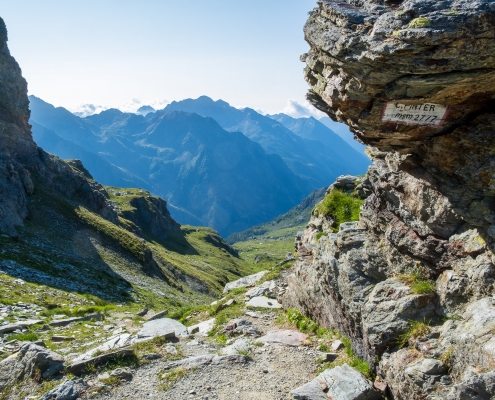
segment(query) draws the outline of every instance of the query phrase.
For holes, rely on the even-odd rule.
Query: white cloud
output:
[[[109,108],[104,106],[99,105],[89,104],[81,104],[81,105],[74,109],[69,110],[74,114],[78,116],[83,118],[92,115],[97,114]]]
[[[307,101],[302,104],[294,100],[289,100],[285,108],[281,112],[295,118],[314,117],[318,119],[326,115],[314,107]]]
[[[106,106],[90,104],[82,104],[75,108],[70,109],[71,112],[76,115],[83,118],[92,115],[101,113],[101,112],[111,108],[115,108],[123,112],[128,113],[136,113],[141,106],[148,105],[152,107],[156,110],[160,110],[164,108],[170,101],[166,99],[162,98],[155,99],[150,102],[143,102],[137,98],[132,98],[129,102],[116,106]]]

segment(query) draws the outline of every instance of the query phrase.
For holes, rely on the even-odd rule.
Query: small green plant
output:
[[[248,359],[251,359],[251,355],[249,351],[250,350],[244,349],[238,349],[237,352],[237,354],[242,355]]]
[[[287,317],[289,321],[297,327],[300,331],[308,333],[309,332],[316,333],[319,327],[316,323],[308,318],[304,317],[298,310],[294,309],[288,309],[287,312]]]
[[[227,344],[228,338],[225,334],[222,333],[214,336],[214,340],[223,346],[225,346]]]
[[[120,384],[121,382],[121,381],[118,377],[114,376],[110,376],[110,377],[106,379],[102,379],[101,382],[106,385],[112,386],[116,386]]]
[[[413,19],[409,24],[409,28],[415,29],[418,28],[424,28],[430,26],[431,22],[428,17],[420,17]]]
[[[452,357],[454,352],[454,347],[450,347],[444,352],[442,354],[439,358],[440,361],[443,362],[450,372],[451,368],[452,370],[453,361]]]
[[[330,350],[330,349],[326,343],[321,343],[319,346],[319,351],[324,352],[329,352]]]
[[[316,210],[321,214],[326,216],[330,215],[336,220],[332,228],[336,233],[340,224],[346,222],[359,220],[360,209],[364,202],[362,199],[346,193],[338,189],[334,189],[316,206]]]
[[[430,332],[429,321],[410,321],[408,324],[410,328],[406,332],[399,336],[397,342],[398,346],[402,348],[408,343],[410,339],[412,339],[424,336]]]
[[[165,373],[161,373],[160,379],[161,379],[166,382],[158,387],[161,391],[165,391],[169,389],[173,383],[184,377],[187,373],[187,370],[184,368],[177,368]]]
[[[416,270],[408,274],[403,274],[396,276],[400,281],[410,286],[411,290],[414,294],[431,294],[435,293],[436,289],[434,282],[433,282],[426,277],[420,272]]]
[[[328,236],[328,233],[326,232],[320,232],[316,234],[316,239],[318,242],[320,238],[324,236]]]

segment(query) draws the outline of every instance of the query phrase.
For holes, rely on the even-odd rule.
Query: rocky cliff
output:
[[[334,120],[347,123],[358,139],[369,147],[373,163],[365,177],[371,191],[362,208],[359,222],[342,224],[337,234],[332,231],[333,217],[315,210],[308,226],[295,244],[300,258],[283,301],[286,306],[297,307],[324,325],[333,327],[351,339],[354,350],[374,367],[379,379],[388,384],[391,399],[489,398],[495,394],[494,382],[495,305],[491,299],[494,294],[495,184],[495,116],[493,107],[495,99],[495,1],[436,1],[328,0],[318,2],[318,7],[311,12],[304,31],[311,50],[301,58],[306,62],[305,77],[311,87],[307,98]],[[422,332],[414,331],[421,324]]]

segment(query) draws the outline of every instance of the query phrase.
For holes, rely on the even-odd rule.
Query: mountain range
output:
[[[369,162],[366,157],[353,149],[329,129],[315,120],[301,120],[264,116],[251,109],[238,110],[222,100],[214,101],[205,96],[172,103],[164,109],[140,115],[110,109],[83,119],[60,107],[55,107],[34,96],[30,96],[31,122],[34,139],[39,146],[64,159],[73,158],[81,159],[95,179],[107,185],[144,188],[168,200],[172,215],[181,223],[210,226],[226,236],[272,219],[299,203],[307,194],[316,188],[327,185],[339,175],[347,173],[364,173]],[[287,126],[287,121],[306,128],[290,130]],[[275,118],[283,119],[282,123]]]

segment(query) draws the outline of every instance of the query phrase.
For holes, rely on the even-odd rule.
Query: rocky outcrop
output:
[[[488,350],[495,338],[487,320],[481,317],[491,315],[495,276],[494,240],[495,236],[494,178],[495,118],[493,107],[495,96],[495,4],[489,0],[471,1],[456,0],[439,2],[426,0],[388,1],[375,0],[353,1],[322,0],[311,13],[305,28],[305,36],[312,49],[304,55],[306,79],[311,87],[307,99],[335,120],[347,123],[360,141],[368,145],[373,164],[366,175],[367,196],[358,222],[342,224],[336,234],[331,228],[335,222],[331,215],[321,215],[316,208],[307,229],[295,239],[299,258],[286,295],[281,299],[285,306],[297,307],[324,325],[333,327],[349,337],[355,352],[368,361],[386,383],[395,399],[445,398],[450,390],[457,393],[469,386],[491,387],[485,374],[495,367],[495,359]],[[411,331],[411,321],[421,321],[431,325],[428,332],[405,344],[408,348],[399,350],[398,339]],[[440,362],[449,361],[449,368],[426,372],[426,364]]]
[[[148,234],[155,236],[163,241],[167,240],[169,231],[180,231],[180,226],[170,215],[165,200],[154,196],[148,196],[146,197],[136,197],[130,201],[130,205],[135,208],[133,210],[123,211],[122,214],[127,220],[132,221],[139,230],[138,234],[142,234],[140,227],[144,227]]]
[[[64,360],[61,356],[35,344],[27,343],[20,348],[19,352],[12,355],[0,363],[0,389],[2,390],[24,379],[31,378],[40,381],[44,379],[52,378],[60,373],[65,368]]]
[[[74,200],[78,201],[93,211],[113,222],[117,221],[117,216],[100,190],[101,186],[86,179],[83,173],[75,170],[55,157],[38,148],[32,139],[31,131],[28,122],[30,114],[27,93],[27,84],[16,61],[10,54],[7,44],[7,30],[2,19],[0,19],[0,69],[2,73],[0,80],[0,191],[2,195],[0,199],[0,230],[15,235],[17,234],[16,226],[21,226],[28,215],[27,200],[36,190],[37,186],[36,182],[42,182],[52,190]]]

